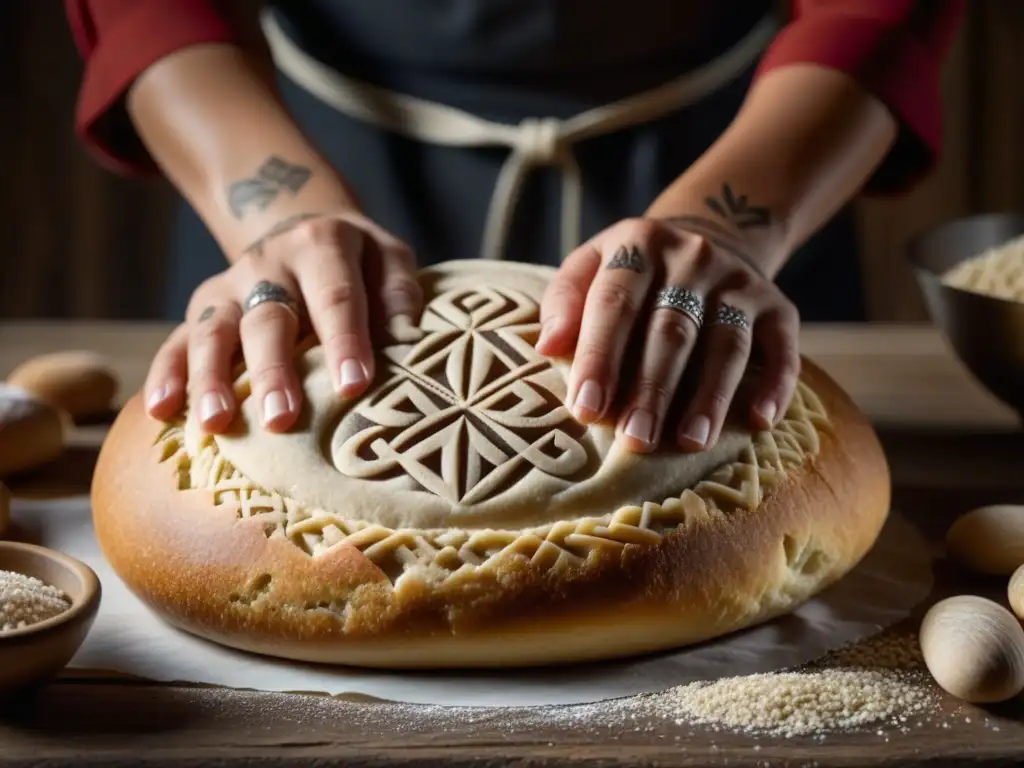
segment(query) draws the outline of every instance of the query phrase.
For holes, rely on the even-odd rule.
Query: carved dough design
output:
[[[455,519],[444,524],[384,523],[373,519],[374,508],[414,484],[399,461],[391,459],[393,485],[380,463],[373,494],[362,488],[323,494],[323,500],[295,499],[296,488],[272,489],[235,464],[218,440],[197,430],[190,439],[185,421],[169,424],[157,438],[160,460],[171,467],[180,489],[208,492],[214,504],[232,509],[239,518],[261,526],[267,537],[287,541],[314,558],[351,546],[380,568],[398,590],[418,594],[424,581],[446,589],[473,584],[510,568],[550,571],[602,568],[607,556],[633,545],[658,546],[665,536],[685,535],[694,526],[737,524],[787,481],[788,475],[820,453],[823,436],[831,432],[831,420],[823,401],[807,381],[800,380],[787,411],[773,428],[753,435],[737,450],[692,477],[671,452],[631,462],[619,454],[608,477],[652,479],[641,484],[642,501],[619,501],[599,495],[597,504],[566,502],[556,518],[519,523],[517,511],[546,503],[551,492],[569,494],[586,484],[545,474],[510,450],[504,451],[541,482],[515,484],[519,497],[510,492],[483,503],[507,506],[496,515],[480,514],[467,526]],[[495,284],[474,273],[435,291],[419,328],[392,329],[394,343],[385,350],[383,385],[343,411],[327,451],[340,457],[342,445],[359,434],[362,442],[347,455],[356,469],[382,459],[373,446],[375,438],[395,454],[404,455],[406,446],[395,437],[410,425],[402,422],[374,435],[371,430],[384,427],[375,408],[397,421],[417,403],[430,411],[411,411],[414,422],[476,397],[502,374],[494,365],[514,368],[535,362],[538,306],[530,297],[511,289],[514,279]],[[529,418],[551,419],[588,453],[588,465],[577,474],[596,480],[610,465],[601,458],[612,450],[599,429],[584,430],[561,405],[565,398],[564,361],[544,366],[526,377],[557,398],[550,411],[534,412],[512,386],[509,403],[487,406],[499,424],[520,407]],[[548,428],[507,430],[531,447]],[[316,432],[315,454],[322,457],[324,432]],[[488,359],[493,367],[483,378],[476,374]],[[467,440],[463,449],[487,456]],[[332,475],[344,462],[336,459],[327,472]],[[487,479],[483,471],[472,489]],[[454,486],[467,496],[465,483]],[[405,401],[395,390],[405,387]]]
[[[588,449],[582,441],[584,430],[564,407],[565,387],[563,376],[533,348],[539,328],[537,303],[516,290],[488,286],[442,293],[426,306],[421,324],[423,335],[419,342],[387,351],[396,358],[388,365],[389,377],[372,395],[361,400],[343,420],[332,457],[336,468],[347,476],[366,479],[392,477],[397,470],[411,477],[424,490],[460,505],[478,504],[501,494],[522,477],[523,472],[538,471],[558,478],[575,479],[592,472]]]
[[[473,578],[475,572],[495,571],[510,559],[524,558],[540,570],[583,566],[593,551],[617,551],[629,544],[657,545],[666,534],[757,507],[767,493],[783,484],[787,474],[821,450],[821,434],[829,430],[829,419],[821,400],[805,382],[800,382],[786,415],[772,430],[760,433],[737,461],[724,464],[692,488],[665,499],[636,506],[625,506],[600,516],[586,516],[520,529],[487,529],[483,530],[392,528],[346,516],[343,511],[315,508],[257,485],[220,453],[216,441],[208,437],[195,455],[187,453],[182,425],[168,425],[158,438],[164,460],[173,466],[180,489],[209,489],[216,504],[234,507],[240,519],[259,519],[268,537],[284,537],[311,556],[321,556],[337,546],[354,546],[397,583],[400,576],[420,570],[452,583]]]

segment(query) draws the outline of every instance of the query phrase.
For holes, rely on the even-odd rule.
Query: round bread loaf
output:
[[[54,460],[63,453],[67,416],[52,406],[22,388],[0,383],[0,477],[35,468]]]
[[[23,388],[55,406],[76,420],[89,418],[110,411],[119,386],[118,377],[107,360],[95,352],[74,350],[51,353],[34,357],[21,363],[7,378],[9,384]]]
[[[229,435],[206,436],[190,412],[179,423],[161,424],[147,418],[138,395],[127,403],[102,448],[93,484],[94,522],[105,556],[130,588],[159,615],[176,626],[229,647],[299,660],[385,668],[491,667],[573,663],[664,650],[715,638],[787,613],[846,574],[873,545],[889,513],[890,479],[882,449],[867,419],[823,371],[806,361],[793,403],[776,428],[756,435],[732,423],[712,449],[688,455],[667,444],[653,454],[627,453],[616,443],[613,423],[582,427],[564,405],[569,360],[548,360],[535,351],[540,300],[551,269],[510,263],[450,262],[420,272],[427,303],[417,329],[396,332],[381,347],[377,378],[368,394],[348,401],[335,396],[319,346],[300,350],[297,359],[306,405],[297,428],[283,435],[261,429],[244,373],[235,386],[243,405]]]

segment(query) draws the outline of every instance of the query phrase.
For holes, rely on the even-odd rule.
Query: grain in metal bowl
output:
[[[915,238],[908,246],[908,256],[922,290],[931,319],[945,336],[955,354],[985,389],[1018,412],[1024,415],[1024,214],[993,213],[952,220],[929,230]]]

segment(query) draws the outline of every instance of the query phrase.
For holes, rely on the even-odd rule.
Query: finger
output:
[[[296,343],[300,326],[295,303],[290,306],[286,301],[266,300],[246,310],[241,320],[240,329],[242,349],[261,423],[266,428],[272,431],[286,431],[294,424],[300,411],[302,394],[294,363]],[[280,294],[295,302],[298,295],[298,288],[291,279],[280,275],[268,280],[262,280],[254,285],[243,301],[256,292]]]
[[[648,325],[639,370],[630,402],[620,422],[620,435],[628,449],[641,452],[650,452],[659,444],[666,416],[699,335],[699,318],[680,309],[656,306]]]
[[[717,299],[717,306],[702,334],[703,361],[701,367],[702,372],[695,395],[680,421],[677,441],[684,450],[697,451],[712,447],[718,439],[748,363],[751,346],[751,310],[740,308],[746,306],[743,297],[725,294]]]
[[[653,278],[653,266],[647,254],[637,244],[624,244],[604,254],[606,260],[593,279],[586,297],[579,335],[569,380],[569,402],[577,420],[585,424],[600,420],[608,410],[619,382],[621,361],[639,311]]]
[[[374,375],[374,363],[370,339],[366,290],[360,262],[361,246],[358,241],[340,234],[331,241],[330,248],[318,252],[314,258],[305,260],[296,271],[296,276],[307,305],[311,322],[320,340],[335,390],[345,397],[354,397],[366,389]]]
[[[375,238],[368,242],[363,254],[362,267],[369,306],[369,313],[374,325],[387,327],[398,317],[415,323],[423,308],[423,290],[417,278],[415,257],[411,247],[399,240],[389,235],[382,239]]]
[[[791,305],[785,304],[761,314],[754,326],[753,343],[763,356],[764,364],[752,398],[751,417],[756,426],[762,429],[771,429],[786,412],[796,388],[800,372],[799,341],[799,315]]]
[[[147,411],[153,418],[164,421],[171,419],[183,407],[188,377],[187,353],[189,330],[188,325],[183,323],[176,328],[159,348],[150,366],[144,388],[144,394]]]
[[[570,253],[561,264],[558,271],[546,288],[542,300],[540,313],[541,331],[535,347],[541,354],[553,356],[570,354],[576,343],[583,318],[587,294],[601,266],[601,254],[593,245],[587,244]]]
[[[187,355],[191,400],[197,410],[200,423],[204,430],[211,433],[223,431],[230,424],[234,414],[236,404],[232,387],[232,361],[238,349],[238,326],[241,310],[235,302],[225,302],[220,304],[212,304],[198,309],[189,320],[189,333]]]

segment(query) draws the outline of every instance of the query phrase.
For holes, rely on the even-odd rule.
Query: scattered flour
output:
[[[387,703],[360,703],[323,696],[289,696],[211,689],[193,694],[206,700],[211,716],[253,708],[253,715],[291,723],[315,737],[318,722],[327,725],[341,718],[364,732],[384,738],[395,733],[422,734],[462,733],[477,728],[532,737],[538,733],[570,732],[582,740],[628,741],[632,735],[646,734],[643,738],[683,738],[688,730],[758,737],[826,739],[828,735],[845,731],[865,732],[886,739],[893,733],[908,733],[917,726],[948,727],[949,707],[941,707],[942,696],[927,674],[914,633],[886,634],[837,651],[799,669],[694,683],[663,691],[583,705],[519,708],[469,708]]]
[[[910,676],[896,671],[851,668],[798,672],[761,674],[723,679],[709,683],[697,683],[672,689],[659,697],[653,707],[654,712],[669,718],[676,717],[678,724],[689,722],[708,726],[717,731],[725,730],[744,733],[761,733],[790,738],[860,728],[882,723],[898,726],[926,713],[934,699],[927,690],[914,683]]]

